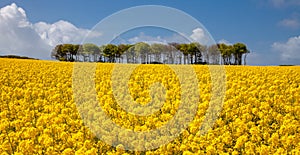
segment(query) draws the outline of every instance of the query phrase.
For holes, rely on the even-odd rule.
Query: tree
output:
[[[234,51],[233,53],[235,61],[234,64],[237,65],[241,65],[242,63],[242,55],[249,52],[247,49],[246,45],[242,43],[237,43],[233,45]]]
[[[77,61],[110,62],[112,63],[117,62],[123,62],[123,54],[125,54],[128,63],[152,63],[150,62],[168,63],[175,64],[173,63],[181,64],[183,59],[185,65],[188,63],[193,64],[202,64],[208,62],[212,64],[220,64],[220,59],[222,64],[228,65],[231,64],[237,65],[241,65],[244,58],[244,66],[246,63],[246,58],[248,53],[250,53],[245,44],[241,43],[237,43],[233,45],[228,45],[223,43],[214,45],[208,47],[197,42],[189,43],[170,43],[166,45],[164,44],[155,43],[150,45],[144,42],[140,42],[133,45],[127,44],[121,44],[117,45],[111,44],[103,45],[99,47],[97,45],[89,43],[83,45],[69,44],[62,44],[56,45],[54,49],[51,52],[51,57],[58,60],[63,61]],[[80,56],[84,56],[82,60]],[[93,56],[93,59],[90,57]]]
[[[106,46],[107,45],[101,45],[100,47],[99,45],[100,55],[99,61],[102,62],[107,62],[106,57],[105,57],[103,52]]]
[[[241,43],[237,43],[233,45],[228,45],[221,43],[223,44],[218,44],[218,47],[221,53],[223,59],[223,63],[226,65],[231,64],[238,65],[242,65],[242,59],[243,55],[249,53],[249,51],[246,46],[245,44]],[[245,61],[246,61],[245,57],[244,60]]]
[[[135,52],[136,54],[135,50],[135,46],[131,46],[127,51],[125,51],[126,58],[126,62],[129,63],[135,63]]]
[[[100,53],[101,52],[99,47],[96,45],[91,43],[87,43],[83,45],[83,50],[86,55],[88,55],[89,59],[90,62],[91,60],[91,55],[93,55],[93,61],[95,62],[99,61]]]
[[[64,56],[65,61],[69,61],[69,53],[72,49],[73,47],[72,46],[74,45],[70,44],[63,44],[63,45],[61,49],[62,52]]]
[[[73,45],[73,48],[70,53],[71,55],[72,61],[77,61],[77,55],[80,48],[80,46],[78,43],[77,45]],[[75,55],[75,60],[74,58]]]
[[[166,50],[164,45],[162,44],[157,43],[153,43],[151,46],[151,52],[154,56],[154,61],[157,62],[161,62],[161,56],[165,50]]]
[[[78,45],[78,49],[76,55],[75,54],[76,60],[77,61],[82,61],[80,58],[80,56],[83,56],[84,51],[83,53],[84,49],[83,51],[83,45]]]
[[[181,46],[181,44],[174,42],[168,44],[173,47],[172,49],[176,48],[174,49],[178,50],[175,52],[179,51],[180,53],[179,54],[175,54],[174,56],[175,58],[174,59],[178,58],[178,60],[177,60],[180,65],[182,62],[182,51],[180,50]]]
[[[119,60],[119,64],[120,63],[120,59],[123,59],[122,55],[131,47],[134,45],[124,44],[120,44],[119,43],[118,48],[116,55],[116,59],[118,59]]]
[[[247,56],[250,52],[250,50],[246,50],[248,51],[244,54],[244,65],[246,65],[246,58]]]
[[[190,63],[193,64],[193,63],[198,64],[203,63],[202,55],[202,51],[203,53],[206,49],[207,48],[199,43],[195,42],[192,43],[188,44],[188,52],[190,56]],[[193,60],[194,57],[194,62]]]
[[[115,58],[118,51],[118,47],[116,45],[112,44],[107,44],[105,47],[105,49],[103,51],[104,56],[108,58],[108,62],[112,63],[115,62]]]
[[[75,57],[77,54],[78,48],[79,50],[79,45],[67,44],[60,44],[58,45],[53,49],[51,53],[51,57],[61,61],[75,61],[74,55]]]
[[[185,43],[177,45],[176,46],[179,51],[181,51],[184,56],[184,64],[187,64],[187,60],[189,52],[189,44],[183,44]]]
[[[221,55],[217,45],[213,45],[209,46],[207,50],[208,50],[208,54],[211,61],[210,63],[213,64],[220,64],[220,59]]]
[[[167,64],[165,63],[169,64],[172,63],[173,65],[174,61],[172,56],[173,54],[173,49],[172,49],[173,47],[167,44],[161,44],[162,48],[161,55],[160,54],[161,58],[161,62]]]
[[[65,61],[63,60],[64,58],[64,53],[62,51],[62,46],[64,45],[60,44],[59,45],[55,45],[57,46],[52,50],[51,55],[52,58],[62,61]]]
[[[234,49],[232,45],[227,45],[223,43],[219,44],[217,44],[218,47],[221,53],[222,58],[223,62],[223,64],[228,65],[233,63],[231,63],[232,55],[233,51],[234,53]]]
[[[136,43],[134,46],[135,55],[135,59],[139,57],[141,61],[141,63],[148,63],[152,60],[149,61],[149,56],[151,52],[152,49],[151,48],[149,44],[142,42],[138,42],[140,43]],[[150,58],[151,60],[151,57]]]
[[[166,51],[167,63],[172,64],[176,63],[175,62],[176,56],[176,52],[178,51],[172,44],[172,43],[167,44],[169,45],[165,45],[166,47],[165,46]]]

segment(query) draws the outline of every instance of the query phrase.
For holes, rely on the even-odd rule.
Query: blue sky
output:
[[[0,31],[2,35],[0,37],[0,54],[16,54],[32,56],[44,59],[48,59],[51,48],[60,41],[63,43],[68,42],[77,42],[83,38],[79,38],[87,33],[100,21],[118,11],[131,7],[143,5],[162,5],[178,9],[190,15],[203,24],[203,25],[209,32],[216,42],[221,42],[232,43],[241,42],[245,43],[252,52],[248,57],[248,63],[251,65],[299,64],[300,60],[300,0],[237,0],[225,1],[215,0],[205,1],[193,0],[189,1],[159,0],[119,1],[115,0],[111,1],[88,1],[54,0],[50,1],[42,0],[38,1],[10,0],[0,0],[0,6],[1,10],[0,15]],[[146,32],[144,34],[148,35],[150,33]],[[38,47],[31,46],[36,44]],[[183,25],[188,23],[182,22]]]

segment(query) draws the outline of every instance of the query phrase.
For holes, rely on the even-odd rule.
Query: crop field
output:
[[[174,69],[182,70],[180,65],[173,65],[173,71],[168,65],[146,64],[138,65],[127,79],[120,73],[129,71],[125,70],[132,67],[128,64],[120,65],[120,72],[114,73],[115,64],[107,63],[97,63],[95,75],[88,78],[95,80],[90,87],[84,80],[74,78],[74,63],[49,61],[32,60],[0,59],[0,154],[132,154],[264,154],[300,154],[300,67],[294,66],[279,67],[275,66],[225,66],[226,78],[223,102],[220,111],[212,125],[206,132],[200,134],[202,123],[206,117],[206,113],[210,106],[212,97],[212,78],[208,66],[202,65],[196,65],[192,66],[196,74],[196,84],[192,79],[186,78],[185,86],[181,85],[180,76],[186,77],[184,71],[179,76]],[[179,112],[180,114],[173,127],[166,131],[160,131],[162,135],[173,135],[171,142],[162,142],[165,137],[150,133],[148,139],[153,139],[163,144],[156,148],[155,142],[145,141],[147,137],[134,138],[133,133],[149,132],[160,128],[168,124]],[[180,106],[185,96],[190,103],[190,108],[195,109],[195,114],[190,121],[186,116],[190,112]],[[75,72],[86,77],[89,72],[93,72],[79,66]],[[98,110],[100,107],[108,117],[109,121],[103,118]],[[199,98],[192,95],[194,85],[200,91],[196,94]],[[129,87],[112,87],[116,84],[124,84]],[[187,126],[181,130],[181,123],[189,122]],[[141,105],[137,108],[129,109],[133,104]],[[149,104],[154,104],[152,108],[144,108]],[[96,106],[92,101],[97,101]],[[124,129],[119,131],[117,127]],[[130,148],[136,146],[135,150]]]

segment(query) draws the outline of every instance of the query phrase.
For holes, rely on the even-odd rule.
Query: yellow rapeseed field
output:
[[[212,128],[204,134],[197,134],[205,117],[212,96],[211,92],[212,88],[210,72],[207,66],[193,66],[197,75],[199,94],[198,107],[191,107],[197,110],[195,115],[187,128],[170,142],[155,149],[144,151],[127,150],[125,146],[120,144],[116,146],[109,144],[118,144],[118,141],[138,141],[124,132],[115,137],[106,138],[110,143],[104,142],[101,137],[89,129],[94,128],[100,131],[115,133],[110,128],[111,124],[107,122],[100,122],[101,126],[93,124],[88,127],[84,125],[84,118],[100,120],[95,106],[85,106],[75,101],[73,86],[73,75],[74,63],[32,60],[0,59],[0,154],[133,154],[264,154],[300,154],[300,67],[276,67],[226,66],[226,90],[223,107]],[[145,132],[157,129],[167,124],[176,114],[180,112],[184,115],[184,111],[179,110],[182,90],[179,79],[174,71],[165,65],[141,65],[136,68],[126,83],[129,89],[127,95],[120,96],[123,106],[133,104],[130,98],[141,105],[163,101],[162,106],[150,111],[151,115],[138,116],[123,109],[117,101],[114,91],[118,91],[126,93],[125,89],[112,90],[112,79],[114,64],[104,64],[98,63],[94,78],[96,94],[92,94],[87,91],[82,90],[80,95],[86,98],[97,98],[98,104],[115,124],[123,128],[137,132]],[[127,79],[118,76],[117,82],[121,83]],[[166,95],[152,95],[151,92],[162,92]],[[151,87],[156,83],[161,83],[161,87]],[[135,112],[142,112],[146,109],[135,109]],[[176,129],[165,131],[172,134]],[[195,101],[194,97],[189,97],[190,102]],[[83,89],[85,83],[81,83]],[[82,116],[82,112],[88,116]],[[86,71],[82,70],[83,76]],[[87,100],[82,103],[91,102]]]

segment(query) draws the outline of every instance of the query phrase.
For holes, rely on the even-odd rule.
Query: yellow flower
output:
[[[173,70],[164,65],[139,65],[134,71],[127,82],[121,73],[129,72],[127,64],[123,64],[124,69],[113,78],[118,83],[125,83],[128,87],[112,89],[112,72],[115,64],[101,63],[97,64],[95,80],[95,88],[97,95],[83,89],[79,96],[87,99],[80,105],[76,102],[73,87],[73,71],[74,63],[27,60],[1,59],[0,65],[0,154],[29,154],[127,154],[124,147],[120,145],[114,147],[102,141],[91,129],[95,131],[104,130],[108,133],[120,136],[105,136],[113,145],[121,137],[128,143],[140,144],[142,142],[137,140],[133,141],[132,135],[125,132],[118,135],[115,130],[111,131],[111,122],[92,123],[83,121],[80,114],[87,114],[88,119],[103,120],[103,116],[95,112],[95,105],[89,105],[90,99],[97,97],[100,106],[112,121],[123,128],[139,132],[150,132],[167,124],[175,115],[184,116],[188,111],[179,109],[182,99],[182,92],[191,90],[183,90],[179,78]],[[209,107],[216,110],[212,97],[212,80],[208,66],[193,65],[199,83],[195,84],[199,89],[200,100],[187,96],[190,103],[198,103],[197,112],[189,126],[179,136],[169,143],[153,150],[147,150],[144,154],[172,154],[180,151],[185,154],[299,154],[300,146],[299,140],[300,124],[300,70],[299,66],[289,67],[272,67],[226,66],[226,95],[224,99],[224,104],[215,122],[209,119],[207,124],[203,124]],[[138,116],[123,109],[116,100],[114,93],[120,92],[120,99],[126,105],[131,105],[133,100],[142,105],[163,101],[162,107],[158,107],[159,110],[148,116]],[[175,135],[179,129],[173,128],[168,130],[161,131],[161,134]],[[160,83],[164,87],[154,87],[153,92],[161,92],[165,89],[164,93],[151,94],[151,86],[156,83]],[[138,108],[136,112],[151,112],[147,108]],[[185,71],[181,65],[175,65],[171,67]],[[207,129],[212,125],[210,130],[201,135],[199,131]],[[145,142],[146,148],[152,148],[154,144]],[[191,88],[194,84],[187,81],[187,88]],[[80,88],[86,88],[85,83],[79,83]],[[178,123],[186,121],[183,116]],[[79,70],[85,76],[86,70]],[[88,129],[85,123],[91,124]],[[139,153],[129,151],[129,154]],[[87,76],[83,78],[91,79]]]

